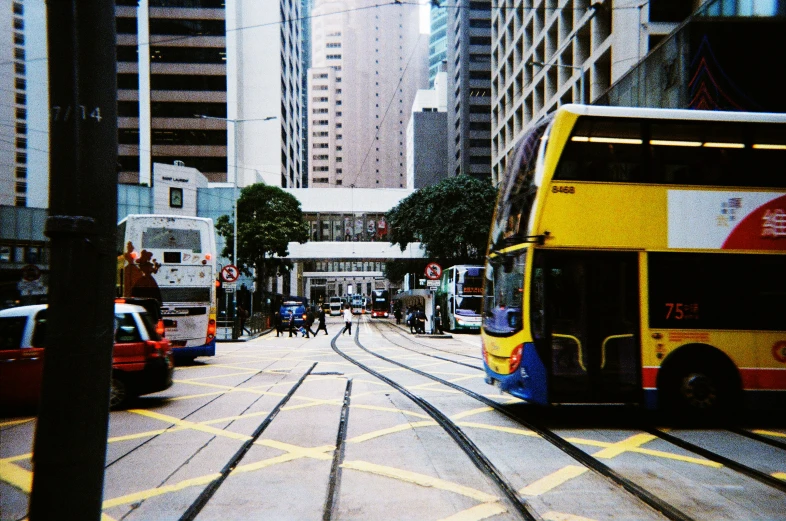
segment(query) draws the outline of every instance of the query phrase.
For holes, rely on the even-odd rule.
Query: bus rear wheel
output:
[[[730,361],[715,352],[702,349],[701,351],[673,361],[664,368],[658,386],[666,409],[674,413],[695,415],[699,417],[713,417],[738,405],[739,389],[739,377]]]

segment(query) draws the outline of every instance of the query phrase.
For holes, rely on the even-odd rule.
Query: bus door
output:
[[[540,345],[549,376],[549,401],[553,403],[630,403],[640,401],[640,368],[638,254],[617,252],[566,252],[541,250],[536,254],[534,286],[540,289],[532,293],[533,332]]]

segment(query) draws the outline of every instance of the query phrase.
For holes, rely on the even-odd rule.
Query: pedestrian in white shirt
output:
[[[351,333],[352,335],[351,329],[353,316],[351,310],[349,306],[345,306],[343,313],[345,322],[345,328],[342,332],[342,336],[347,331],[351,337]]]

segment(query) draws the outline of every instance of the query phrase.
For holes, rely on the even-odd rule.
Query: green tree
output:
[[[267,274],[273,274],[280,270],[288,271],[291,264],[287,259],[289,242],[305,243],[308,239],[308,224],[304,221],[300,203],[295,197],[280,188],[263,184],[254,184],[242,189],[238,202],[238,224],[237,259],[233,259],[234,223],[229,216],[223,215],[217,220],[216,229],[227,240],[222,255],[231,259],[240,269],[250,275],[250,268],[255,268],[258,280],[263,283]]]
[[[390,227],[389,241],[400,246],[402,252],[410,242],[421,242],[429,260],[436,260],[448,265],[464,263],[482,263],[484,257],[497,194],[496,189],[488,182],[463,175],[446,179],[435,185],[421,189],[404,199],[386,214]],[[385,275],[392,281],[400,281],[403,274],[411,272],[421,273],[427,261],[400,261],[390,263]]]

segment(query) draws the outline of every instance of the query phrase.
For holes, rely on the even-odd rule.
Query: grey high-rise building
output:
[[[45,4],[43,0],[1,0],[0,5],[0,90],[0,185],[0,205],[44,207],[48,206],[48,138],[49,106],[46,87],[48,82],[46,54],[46,37]]]
[[[308,152],[310,156],[310,187],[350,186],[372,188],[402,188],[406,186],[406,151],[405,134],[416,92],[428,84],[428,37],[419,30],[419,6],[415,3],[377,5],[374,0],[315,0],[312,13],[312,67],[309,72],[309,125]]]
[[[249,0],[117,0],[117,27],[119,144],[118,157],[120,182],[150,184],[153,163],[180,164],[198,169],[212,182],[236,182],[241,186],[261,181],[285,187],[300,187],[302,179],[302,51],[301,0],[278,0],[274,3]]]
[[[448,123],[448,144],[449,176],[464,174],[481,179],[490,179],[491,172],[491,2],[463,0],[445,0],[442,5],[447,7],[448,19],[447,23]]]

